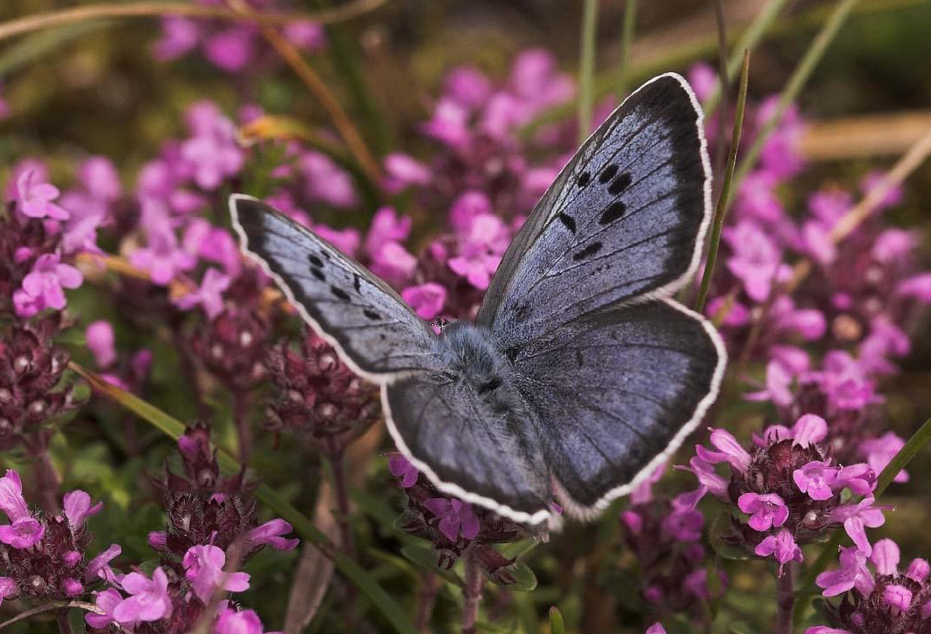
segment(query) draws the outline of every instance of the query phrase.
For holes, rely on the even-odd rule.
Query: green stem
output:
[[[637,0],[626,0],[625,3],[619,54],[618,62],[617,81],[617,92],[616,97],[618,104],[626,97],[628,89],[627,80],[627,70],[629,51],[634,35],[636,24],[637,4]]]
[[[739,185],[755,165],[766,143],[782,119],[787,109],[797,98],[802,89],[859,0],[840,0],[796,67],[781,94],[775,111],[760,130],[737,170],[735,181],[735,186]]]
[[[724,178],[716,205],[709,242],[707,259],[695,307],[696,312],[701,313],[704,308],[716,263],[720,240],[731,191],[737,155],[742,129],[746,104],[749,72],[749,50],[744,53],[739,92],[729,154],[726,165]]]
[[[580,57],[579,86],[578,115],[578,131],[580,143],[588,137],[591,128],[593,105],[593,87],[595,67],[598,8],[599,0],[585,0],[584,5],[582,23]]]

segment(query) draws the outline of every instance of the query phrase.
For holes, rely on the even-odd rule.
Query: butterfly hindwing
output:
[[[551,185],[504,256],[478,316],[478,322],[492,327],[504,348],[526,342],[576,318],[603,308],[640,300],[645,296],[669,296],[689,278],[697,265],[702,237],[710,215],[710,171],[701,125],[702,116],[690,88],[679,75],[669,74],[653,79],[629,97],[587,141]]]
[[[710,324],[671,300],[658,300],[606,311],[575,321],[546,340],[537,340],[523,349],[513,361],[516,374],[521,377],[520,391],[540,425],[540,435],[546,461],[559,487],[559,496],[573,515],[592,515],[614,498],[626,493],[660,461],[668,457],[694,428],[716,395],[727,357],[721,339]]]
[[[237,194],[230,201],[233,223],[239,233],[244,250],[262,263],[291,302],[320,333],[337,346],[351,366],[361,374],[380,383],[404,374],[435,366],[433,347],[436,337],[426,324],[413,312],[393,290],[371,273],[312,232],[257,199]]]

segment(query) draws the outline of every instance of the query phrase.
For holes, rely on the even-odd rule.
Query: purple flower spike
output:
[[[470,505],[457,499],[431,498],[424,501],[424,506],[439,518],[439,530],[446,538],[453,542],[457,542],[460,532],[466,540],[472,540],[477,536],[480,529],[480,524]]]
[[[172,611],[172,604],[168,586],[168,578],[163,568],[159,567],[153,571],[151,579],[140,573],[135,572],[127,574],[122,580],[122,588],[132,596],[122,600],[114,607],[112,612],[114,620],[121,624],[156,621],[171,615]]]
[[[783,565],[793,560],[801,562],[803,558],[802,552],[791,533],[788,530],[784,529],[777,534],[767,536],[754,550],[755,554],[761,557],[766,557],[773,556],[780,564],[780,575],[781,577]]]
[[[760,495],[752,492],[741,495],[738,501],[738,506],[743,512],[751,515],[749,526],[755,530],[761,532],[767,531],[774,527],[778,528],[786,522],[789,512],[782,498],[776,494],[770,494]]]
[[[808,463],[800,469],[796,469],[793,473],[793,479],[800,491],[807,493],[813,500],[829,500],[833,495],[832,487],[836,486],[837,475],[839,470],[835,467],[831,467],[821,461],[814,460]]]
[[[391,473],[397,477],[401,478],[401,484],[402,488],[409,488],[416,483],[420,472],[400,453],[390,455],[389,462],[389,469]]]

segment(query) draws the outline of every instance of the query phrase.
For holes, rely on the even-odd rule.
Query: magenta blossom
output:
[[[98,320],[89,324],[85,331],[85,339],[88,347],[94,356],[97,366],[102,369],[106,369],[116,361],[117,357],[115,346],[115,337],[112,325],[108,322],[104,320]]]
[[[439,284],[433,282],[429,282],[424,284],[408,287],[404,289],[401,293],[402,298],[413,308],[419,317],[426,320],[432,320],[441,314],[446,300],[447,294],[446,289]]]
[[[219,615],[213,630],[213,634],[282,634],[278,632],[265,632],[261,621],[256,613],[252,610],[241,610],[237,611],[231,608],[226,608]]]
[[[816,579],[817,585],[824,589],[823,595],[827,597],[839,595],[856,587],[864,595],[871,593],[874,585],[873,577],[866,565],[867,555],[858,549],[841,547],[840,552],[841,569],[834,571],[830,571],[819,574]]]
[[[198,289],[180,297],[174,303],[179,307],[187,311],[199,304],[208,318],[212,320],[223,311],[224,305],[222,293],[229,288],[232,279],[215,268],[209,268],[205,273]]]
[[[7,544],[17,549],[25,549],[33,546],[41,541],[45,533],[45,526],[30,514],[22,493],[22,484],[18,473],[13,470],[7,470],[6,475],[0,478],[0,508],[7,516],[12,524],[0,526],[0,542]]]
[[[476,537],[480,529],[480,524],[470,505],[457,499],[431,498],[425,501],[423,505],[430,511],[439,518],[439,531],[452,542],[457,542],[460,534],[467,540],[471,540]]]
[[[263,545],[269,545],[280,551],[288,551],[294,549],[300,541],[296,538],[289,539],[282,536],[293,531],[291,524],[281,518],[271,520],[249,531],[245,537],[252,548],[256,548]]]
[[[63,289],[72,289],[77,288],[83,283],[83,277],[78,269],[70,265],[61,263],[59,254],[44,254],[37,259],[31,272],[23,279],[22,288],[14,293],[13,300],[18,315],[22,317],[29,317],[47,308],[58,310],[64,309],[67,302]]]
[[[122,588],[131,596],[120,601],[113,609],[112,614],[114,620],[122,625],[129,625],[141,622],[155,621],[169,617],[172,613],[172,604],[168,589],[169,584],[167,575],[161,567],[157,567],[153,572],[151,578],[137,572],[128,573],[121,581]]]
[[[24,215],[31,218],[47,218],[64,221],[70,217],[69,212],[53,202],[60,196],[60,190],[52,184],[42,181],[41,175],[32,170],[21,172],[16,182],[16,199],[19,211]]]
[[[118,590],[113,588],[109,588],[103,591],[95,592],[95,604],[101,614],[89,612],[85,615],[85,621],[91,627],[97,629],[105,629],[110,624],[116,622],[114,612],[116,608],[124,599]]]
[[[419,474],[418,469],[411,464],[402,454],[396,453],[389,456],[389,469],[392,474],[401,479],[401,484],[402,488],[409,488],[416,484]]]
[[[75,490],[63,495],[63,501],[64,513],[73,531],[76,532],[85,524],[87,518],[97,514],[103,509],[103,503],[99,502],[95,505],[91,506],[91,498],[89,494],[81,490]]]
[[[767,531],[774,527],[778,528],[784,524],[788,517],[789,511],[781,497],[776,494],[767,494],[761,495],[751,492],[742,494],[738,500],[738,506],[743,512],[751,515],[748,525],[755,530],[762,532]]]
[[[198,545],[190,548],[185,554],[182,561],[185,571],[186,579],[190,582],[195,595],[205,603],[209,602],[216,591],[221,590],[229,592],[242,592],[249,588],[249,574],[241,572],[228,573],[223,571],[226,560],[226,555],[222,549],[211,545]]]
[[[793,473],[793,479],[800,491],[808,494],[813,500],[827,500],[833,496],[833,489],[836,484],[837,476],[839,469],[829,466],[821,461],[811,461],[800,469],[796,469]]]
[[[779,563],[780,575],[785,564],[793,560],[801,562],[803,559],[802,553],[790,531],[784,529],[775,535],[769,535],[756,547],[754,552],[759,556],[764,557],[773,556]]]

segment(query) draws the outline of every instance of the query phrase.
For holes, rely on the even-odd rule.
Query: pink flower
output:
[[[807,414],[800,417],[796,422],[792,429],[792,436],[794,440],[794,445],[798,445],[806,449],[812,444],[821,442],[827,437],[827,423],[822,417],[812,414]]]
[[[97,366],[102,369],[106,369],[116,361],[117,357],[115,346],[115,338],[113,329],[111,324],[104,320],[98,320],[89,324],[85,332],[85,337],[87,345],[94,356]]]
[[[874,473],[881,473],[899,451],[904,447],[905,441],[891,431],[878,438],[864,440],[860,443],[859,450],[860,454],[864,456]],[[900,483],[908,481],[909,477],[905,470],[900,470],[893,481]]]
[[[931,574],[931,566],[928,561],[924,559],[917,558],[911,561],[906,572],[907,577],[919,583],[923,583]]]
[[[841,506],[834,509],[830,512],[829,520],[833,522],[842,522],[846,532],[857,547],[867,555],[871,554],[872,548],[865,533],[865,527],[875,528],[884,524],[885,520],[882,509],[873,506],[875,499],[871,496],[865,498],[857,503]]]
[[[85,582],[90,583],[98,577],[110,581],[115,580],[115,574],[108,564],[122,553],[121,547],[117,544],[111,544],[108,548],[93,558],[88,564],[85,573]]]
[[[483,191],[467,190],[458,196],[453,202],[449,212],[450,225],[458,232],[463,233],[468,232],[475,219],[480,216],[493,213],[491,202]]]
[[[311,151],[303,154],[298,162],[298,168],[304,178],[306,195],[312,200],[318,200],[334,207],[341,208],[355,207],[358,203],[358,196],[355,190],[350,175],[327,156],[321,153]]]
[[[829,500],[833,495],[833,488],[836,484],[837,475],[839,471],[836,467],[832,467],[821,461],[816,460],[808,463],[800,469],[796,469],[793,473],[793,479],[800,491],[808,494],[813,500]]]
[[[327,43],[326,33],[323,27],[319,24],[315,22],[307,20],[299,20],[290,22],[283,27],[283,32],[286,38],[294,44],[299,47],[309,51],[314,51],[319,50],[325,47]]]
[[[12,524],[0,526],[0,542],[7,544],[17,549],[25,549],[33,546],[41,541],[45,533],[45,525],[32,517],[22,495],[22,483],[17,472],[13,470],[7,470],[6,475],[0,479],[0,508],[7,516]]]
[[[439,284],[432,282],[420,285],[412,286],[404,289],[401,293],[402,298],[409,304],[422,319],[431,320],[438,316],[442,312],[446,299],[446,289]]]
[[[423,505],[431,512],[439,518],[439,530],[446,538],[453,542],[457,542],[460,532],[465,540],[471,540],[476,537],[480,529],[480,524],[470,505],[457,499],[435,498],[428,498]]]
[[[706,63],[700,62],[691,66],[687,75],[688,81],[693,90],[700,101],[704,101],[717,87],[718,83],[718,74],[716,70]]]
[[[178,16],[167,16],[162,19],[162,36],[152,47],[153,57],[161,61],[169,61],[187,54],[197,46],[200,36],[197,24],[194,20]]]
[[[743,512],[751,515],[748,525],[756,531],[764,532],[782,526],[788,518],[789,511],[781,497],[776,494],[767,494],[761,495],[749,492],[741,495],[738,500],[738,506]]]
[[[2,605],[3,600],[12,596],[16,596],[19,592],[18,587],[15,580],[9,577],[0,577],[0,605]]]
[[[662,533],[664,537],[683,542],[693,542],[699,540],[704,526],[704,516],[698,511],[693,508],[677,508],[662,520]],[[699,488],[697,491],[703,493],[703,489]]]
[[[896,290],[897,294],[907,297],[913,297],[924,303],[931,303],[931,273],[922,273],[905,279],[898,283]]]
[[[83,281],[83,276],[77,268],[67,264],[62,264],[58,254],[44,254],[37,259],[31,272],[23,279],[22,288],[16,291],[13,298],[17,313],[20,317],[29,317],[47,308],[62,310],[67,304],[63,289],[71,289],[78,288]]]
[[[666,634],[666,631],[660,622],[656,622],[649,626],[645,632],[645,634]]]
[[[401,478],[401,484],[402,488],[409,488],[416,483],[419,475],[418,469],[411,464],[401,453],[394,453],[389,458],[389,471],[395,476]]]
[[[901,611],[907,611],[910,607],[913,595],[911,591],[903,585],[895,584],[890,584],[885,587],[883,593],[883,601],[889,606]]]
[[[801,562],[803,559],[802,553],[790,531],[783,529],[778,534],[767,536],[754,550],[755,554],[761,557],[773,556],[780,563],[780,576],[783,565],[793,560]]]
[[[891,187],[885,195],[877,209],[881,210],[900,204],[905,195],[901,184],[896,184]],[[886,173],[879,171],[873,171],[864,176],[860,184],[862,193],[866,194],[880,186],[887,177]]]
[[[782,262],[781,254],[776,244],[763,229],[751,221],[744,220],[733,226],[724,229],[723,237],[733,253],[726,263],[732,274],[742,281],[747,295],[756,302],[762,302],[768,298],[773,283],[781,281],[787,275],[787,268]]]
[[[720,451],[714,452],[706,449],[700,445],[696,446],[696,453],[700,459],[711,464],[716,464],[722,462],[728,462],[732,468],[741,473],[746,471],[750,463],[751,458],[749,453],[744,449],[730,433],[722,429],[714,429],[710,436],[710,442]]]
[[[397,193],[409,186],[414,185],[424,186],[430,183],[432,179],[432,174],[428,167],[410,156],[402,153],[391,153],[385,157],[384,162],[387,175],[384,185],[386,190],[391,193]]]
[[[237,611],[231,608],[225,608],[218,618],[213,630],[213,634],[283,634],[279,632],[272,632],[264,633],[264,628],[257,614],[252,610],[243,610]]]
[[[421,126],[422,131],[427,135],[453,148],[463,149],[470,143],[472,135],[468,125],[469,113],[467,108],[451,99],[443,98],[438,101],[433,111],[431,118]]]
[[[128,574],[122,579],[121,586],[131,596],[122,600],[113,607],[112,614],[113,620],[123,625],[154,621],[169,617],[172,613],[172,604],[168,589],[168,578],[165,572],[160,566],[153,571],[151,579],[140,573],[134,572]],[[107,597],[108,608],[112,597]]]
[[[99,513],[103,507],[103,503],[99,502],[95,505],[91,506],[91,498],[89,494],[81,490],[75,490],[63,495],[63,501],[64,513],[67,518],[72,531],[77,532],[85,523],[87,518]]]
[[[16,194],[15,198],[18,204],[18,210],[27,217],[34,218],[49,218],[55,220],[67,220],[70,216],[69,212],[53,202],[59,197],[60,193],[59,189],[53,185],[42,181],[41,175],[32,170],[21,172],[16,182]]]
[[[109,588],[103,591],[95,592],[95,605],[103,614],[97,614],[89,611],[85,616],[86,623],[91,627],[97,629],[106,629],[108,625],[115,622],[114,611],[119,604],[124,600],[121,594],[115,589]]]
[[[840,469],[837,474],[836,483],[837,488],[846,487],[858,495],[869,495],[875,487],[876,483],[876,476],[873,470],[866,464],[860,463],[847,466]]]
[[[499,217],[491,214],[482,214],[473,218],[472,222],[467,231],[461,237],[458,256],[451,258],[448,262],[449,268],[459,275],[466,278],[476,288],[484,290],[488,287],[492,275],[495,271],[510,241],[509,229]]]
[[[492,82],[477,69],[471,66],[462,66],[454,69],[447,74],[444,80],[444,91],[445,95],[463,106],[474,109],[483,106],[487,101],[493,90]]]
[[[209,602],[216,591],[240,592],[249,589],[249,574],[241,572],[229,573],[222,571],[226,561],[226,554],[222,549],[211,545],[197,545],[188,549],[183,558],[182,563],[186,571],[185,576],[190,583],[195,595],[205,603]]]
[[[877,573],[881,575],[897,575],[898,567],[900,560],[900,550],[896,543],[892,540],[887,538],[877,541],[870,556],[870,560],[875,567]]]
[[[6,514],[10,521],[14,521],[27,517],[31,517],[25,500],[22,494],[22,483],[18,472],[8,468],[5,475],[0,480],[0,509]]]
[[[780,361],[773,359],[767,363],[765,389],[744,394],[743,398],[750,401],[764,401],[771,400],[774,404],[785,407],[793,402],[794,398],[791,387],[794,378],[792,372]]]
[[[203,45],[203,51],[206,58],[217,67],[231,73],[238,72],[247,66],[253,57],[255,45],[254,38],[255,29],[248,26],[234,26],[213,35],[206,40]]]
[[[165,287],[182,272],[192,270],[197,263],[196,256],[179,246],[177,237],[172,227],[167,208],[163,204],[151,198],[142,202],[143,223],[146,229],[148,245],[137,249],[130,254],[130,263],[149,272],[152,283]]]
[[[696,456],[691,458],[689,470],[695,475],[701,485],[714,495],[720,499],[728,499],[728,483],[726,479],[717,474],[711,464]]]
[[[177,306],[185,310],[189,310],[196,306],[200,305],[209,319],[213,319],[223,311],[224,304],[222,293],[227,290],[231,282],[230,278],[216,269],[211,267],[205,273],[198,289],[178,298],[174,302]]]
[[[185,251],[198,256],[208,261],[220,264],[228,275],[233,278],[238,276],[242,268],[242,257],[237,243],[229,231],[215,226],[201,218],[194,218],[188,223],[183,235],[183,247]]]
[[[246,537],[249,544],[254,548],[261,545],[269,545],[280,551],[289,551],[296,547],[299,542],[297,538],[289,539],[282,537],[293,530],[292,525],[283,519],[277,518],[269,521],[249,531]]]
[[[109,203],[119,200],[123,193],[123,189],[116,167],[109,158],[102,156],[93,156],[82,162],[77,171],[77,177],[92,198]]]
[[[198,186],[206,190],[214,190],[220,185],[224,178],[238,174],[243,166],[246,157],[236,141],[235,126],[231,120],[224,116],[217,106],[210,102],[199,102],[188,109],[187,115],[188,125],[194,136],[180,144],[180,157],[189,165]]]

